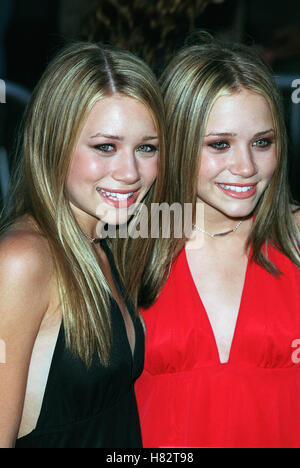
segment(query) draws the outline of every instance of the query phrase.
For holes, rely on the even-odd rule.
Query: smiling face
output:
[[[271,111],[265,99],[261,95],[245,90],[233,94],[219,97],[213,106],[208,120],[200,156],[200,164],[197,193],[198,199],[204,202],[209,213],[217,215],[221,214],[231,218],[240,218],[248,216],[252,213],[270,181],[277,165],[276,148],[276,139]]]
[[[97,102],[90,113],[78,140],[71,162],[67,180],[67,189],[72,210],[80,224],[87,234],[95,232],[95,225],[98,221],[97,230],[107,223],[113,225],[126,223],[129,217],[134,210],[134,205],[141,202],[156,178],[159,149],[159,137],[152,117],[145,105],[133,98],[116,94]]]

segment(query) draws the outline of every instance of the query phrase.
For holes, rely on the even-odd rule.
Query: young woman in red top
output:
[[[299,211],[291,204],[287,181],[287,161],[286,134],[280,98],[270,71],[251,51],[242,46],[227,46],[211,41],[201,45],[189,46],[177,54],[162,77],[167,117],[170,161],[164,201],[193,204],[193,233],[182,239],[171,239],[167,262],[172,266],[155,303],[142,311],[147,329],[145,369],[136,386],[144,447],[228,447],[232,448],[261,447],[300,447],[300,300]]]

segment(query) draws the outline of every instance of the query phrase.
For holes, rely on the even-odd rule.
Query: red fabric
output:
[[[300,270],[273,247],[269,247],[269,257],[284,274],[278,279],[253,262],[249,261],[238,318],[228,363],[221,363],[210,323],[192,278],[184,249],[174,262],[167,282],[154,306],[142,312],[147,327],[145,369],[136,385],[136,392],[141,422],[144,447],[202,447],[235,448],[300,448]]]

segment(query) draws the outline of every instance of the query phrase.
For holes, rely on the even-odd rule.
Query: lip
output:
[[[140,189],[131,189],[133,190],[125,189],[110,189],[102,187],[97,187],[97,191],[100,197],[109,205],[114,207],[115,208],[127,208],[134,204],[136,201],[138,197]],[[112,193],[125,194],[132,193],[132,195],[128,198],[124,200],[113,200],[101,193],[100,190],[101,190]]]
[[[226,189],[219,184],[221,183],[216,183],[216,186],[224,193],[228,196],[232,198],[239,199],[248,199],[252,197],[256,194],[257,188],[257,183],[253,184],[246,184],[226,183],[222,183],[222,185],[228,185],[236,187],[249,187],[251,186],[252,188],[246,192],[237,192],[230,190]]]

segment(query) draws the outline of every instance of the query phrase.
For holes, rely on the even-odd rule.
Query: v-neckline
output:
[[[102,239],[100,244],[107,258],[111,273],[114,284],[120,296],[120,300],[123,301],[130,323],[129,326],[132,327],[133,335],[133,342],[131,346],[131,344],[128,332],[127,330],[125,318],[121,309],[116,299],[111,292],[111,299],[115,304],[118,310],[123,329],[125,333],[125,338],[128,349],[130,353],[132,366],[133,366],[135,355],[137,335],[133,316],[130,311],[130,305],[125,300],[125,293],[121,283],[120,277],[114,262],[113,256],[109,248],[106,243],[106,241]]]
[[[184,246],[183,251],[184,260],[193,291],[196,298],[200,305],[200,307],[208,332],[210,336],[215,357],[216,360],[219,365],[224,366],[231,364],[232,362],[237,345],[240,332],[241,323],[243,315],[245,298],[247,292],[247,288],[249,283],[249,272],[252,254],[252,250],[250,247],[248,254],[247,263],[244,280],[241,296],[238,313],[236,319],[234,330],[229,352],[227,361],[222,362],[220,358],[219,348],[218,347],[217,342],[213,328],[206,309],[199,293],[189,266],[188,260],[186,252],[186,248]]]

